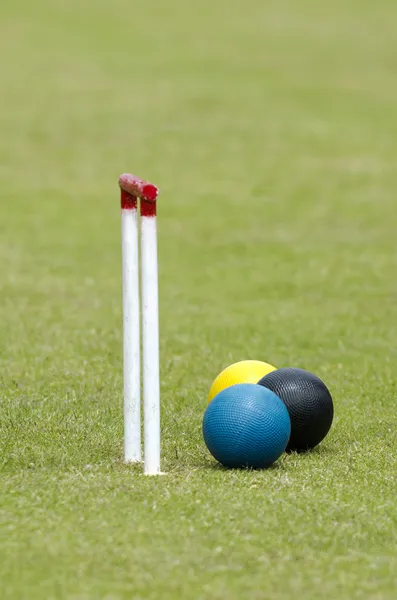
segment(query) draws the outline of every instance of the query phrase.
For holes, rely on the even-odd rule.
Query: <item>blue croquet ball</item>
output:
[[[290,418],[286,406],[276,394],[264,387],[251,383],[234,385],[223,390],[215,396],[206,409],[203,421],[203,434],[206,445],[214,458],[227,467],[240,467],[261,468],[268,467],[279,458],[284,451],[288,443],[291,430]]]

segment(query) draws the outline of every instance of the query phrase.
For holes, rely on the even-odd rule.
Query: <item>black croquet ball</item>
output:
[[[298,368],[281,368],[264,376],[258,383],[272,391],[283,400],[288,410],[291,421],[291,435],[287,447],[287,451],[304,451],[313,448],[323,440],[329,431],[332,424],[334,411],[332,398],[328,389],[321,379],[309,372]]]

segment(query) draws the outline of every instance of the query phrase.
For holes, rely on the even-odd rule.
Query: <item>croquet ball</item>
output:
[[[233,385],[241,383],[257,383],[258,380],[270,372],[275,370],[275,367],[265,362],[254,360],[244,360],[232,364],[224,369],[215,379],[211,386],[208,397],[208,402],[210,402],[214,397],[216,395],[224,389]]]
[[[206,408],[202,427],[204,440],[211,454],[223,465],[229,467],[240,467],[261,468],[268,467],[281,456],[287,445],[290,436],[291,424],[289,415],[285,405],[277,395],[264,387],[256,384],[247,383],[234,385],[223,390],[213,398]]]
[[[321,379],[309,372],[298,368],[280,368],[262,378],[258,383],[276,393],[284,402],[288,410],[291,420],[291,436],[286,450],[304,451],[314,447],[322,441],[330,429],[332,424],[334,411],[333,402],[330,392]]]

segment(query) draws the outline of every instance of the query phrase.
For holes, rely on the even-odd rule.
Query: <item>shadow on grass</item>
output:
[[[297,451],[289,450],[285,452],[288,457],[297,457],[301,458],[313,456],[333,456],[338,453],[338,449],[328,446],[323,446],[319,445],[314,448],[306,450]]]
[[[256,473],[272,471],[276,471],[282,469],[282,465],[279,460],[268,467],[262,468],[235,467],[227,467],[219,463],[215,462],[207,463],[202,465],[205,469],[216,472],[239,472]]]

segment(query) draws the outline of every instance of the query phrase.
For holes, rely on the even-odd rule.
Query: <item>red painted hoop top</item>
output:
[[[126,210],[136,210],[138,206],[138,198],[121,189],[121,209]]]
[[[147,202],[156,202],[159,190],[156,186],[144,180],[142,180],[130,174],[125,173],[120,175],[118,183],[122,191],[135,197]]]

